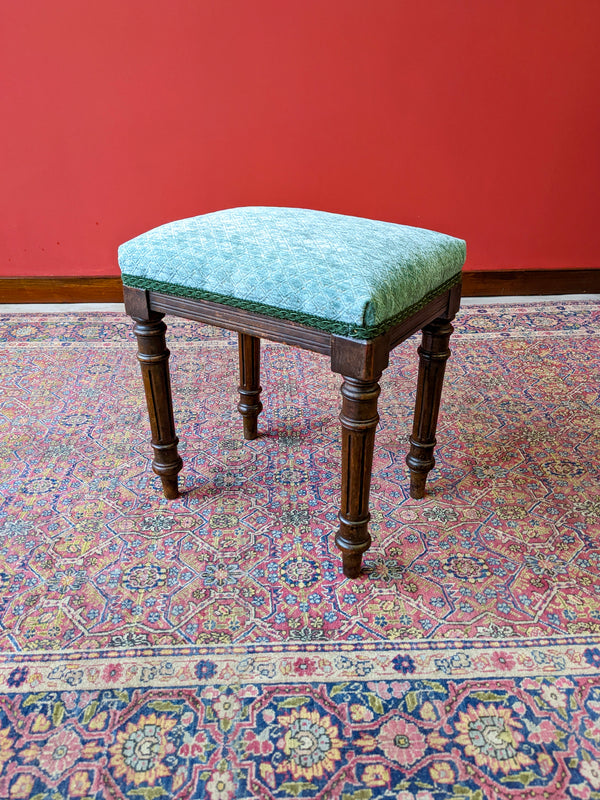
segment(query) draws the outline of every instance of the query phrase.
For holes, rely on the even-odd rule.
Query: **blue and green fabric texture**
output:
[[[358,339],[372,339],[412,314],[459,281],[466,254],[465,241],[444,234],[399,224],[308,209],[255,206],[223,210],[165,224],[132,239],[119,247],[119,261],[124,285],[185,297],[203,299],[303,324],[332,333]]]

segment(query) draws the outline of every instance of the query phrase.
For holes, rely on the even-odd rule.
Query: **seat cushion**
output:
[[[465,242],[444,234],[398,224],[313,210],[272,207],[247,207],[219,211],[162,225],[123,244],[118,251],[124,285],[185,297],[199,298],[301,323],[339,335],[362,339],[373,338],[412,314],[459,280],[466,253]]]

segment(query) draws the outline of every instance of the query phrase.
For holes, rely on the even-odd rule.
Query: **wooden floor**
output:
[[[63,313],[89,311],[107,311],[124,312],[124,305],[120,303],[74,303],[72,304],[0,304],[0,313]],[[507,296],[485,297],[462,297],[461,306],[485,305],[502,303],[507,304],[517,304],[541,302],[571,302],[579,300],[589,302],[600,302],[600,294],[589,294]]]

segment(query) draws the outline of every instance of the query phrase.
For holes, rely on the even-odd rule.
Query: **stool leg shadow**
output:
[[[262,388],[260,384],[260,338],[247,334],[239,333],[239,358],[240,384],[238,388],[240,399],[237,407],[243,418],[244,439],[253,441],[257,436],[257,419],[263,408],[260,398]]]
[[[170,353],[166,346],[165,334],[166,326],[162,319],[164,315],[157,312],[150,312],[150,317],[146,319],[135,318],[134,332],[136,335],[138,347],[138,358],[141,369],[152,434],[152,446],[154,451],[153,470],[161,479],[164,496],[168,499],[174,499],[180,496],[178,485],[178,474],[182,467],[182,460],[178,454],[177,448],[178,440],[175,431],[168,360]]]
[[[433,453],[436,443],[435,437],[446,364],[451,351],[448,346],[450,337],[454,329],[448,320],[439,317],[422,329],[422,343],[418,350],[420,358],[413,430],[410,439],[410,450],[405,459],[410,471],[410,496],[416,500],[425,497],[425,487],[428,473],[436,465]]]
[[[340,528],[336,536],[336,543],[342,554],[343,572],[348,578],[357,578],[361,570],[362,555],[370,547],[371,541],[368,525],[370,519],[369,501],[375,434],[378,421],[377,402],[380,391],[377,374],[375,381],[365,381],[345,376],[341,389],[342,403],[340,418],[342,426],[341,505],[339,515]]]

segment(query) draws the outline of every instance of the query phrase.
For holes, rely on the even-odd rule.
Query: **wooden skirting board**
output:
[[[600,268],[594,269],[522,270],[488,271],[464,271],[463,276],[463,296],[504,296],[600,293]],[[101,277],[38,277],[0,278],[0,303],[92,303],[123,302],[121,278],[117,276]]]

